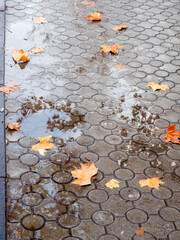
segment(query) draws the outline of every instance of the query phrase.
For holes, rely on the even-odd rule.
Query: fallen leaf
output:
[[[37,143],[39,144],[33,145],[31,150],[38,151],[42,149],[46,150],[47,149],[57,148],[56,147],[54,144],[50,143],[49,142],[52,137],[53,136],[48,136],[46,137],[39,137],[39,141],[41,142]]]
[[[23,49],[19,50],[15,50],[13,56],[12,56],[15,61],[21,61],[26,62],[31,60],[25,55],[29,52],[28,51],[24,51]]]
[[[43,17],[38,17],[40,18],[36,18],[34,21],[34,23],[38,23],[39,24],[48,22],[47,21],[47,19]]]
[[[20,90],[17,86],[21,85],[20,84],[16,84],[12,82],[8,82],[7,84],[0,88],[0,91],[5,92],[3,93],[9,94],[11,90],[12,92],[16,91],[19,91]]]
[[[151,82],[146,85],[150,87],[151,87],[153,91],[157,90],[161,90],[165,91],[165,90],[169,89],[168,85],[164,84],[160,85],[160,84],[153,82]]]
[[[101,21],[101,14],[97,12],[93,13],[89,14],[91,15],[84,17],[87,19],[91,21]]]
[[[14,130],[20,131],[19,130],[20,127],[18,123],[7,123],[7,127],[8,125],[9,129]]]
[[[159,184],[163,184],[165,183],[158,178],[160,177],[156,177],[152,178],[151,179],[149,178],[145,180],[140,180],[139,182],[141,186],[142,187],[147,186],[153,188],[155,188],[159,190]]]
[[[21,236],[21,232],[20,231],[16,231],[16,234],[17,236]]]
[[[93,1],[89,2],[88,1],[84,1],[80,3],[84,5],[86,6],[93,7],[97,4]]]
[[[117,26],[112,29],[119,31],[124,30],[127,28],[127,25],[122,26],[124,25],[119,25],[121,26]]]
[[[125,65],[119,64],[115,65],[116,68],[119,68],[124,69],[125,67]]]
[[[43,48],[34,48],[30,51],[34,54],[41,53],[47,51]]]
[[[112,45],[101,45],[102,49],[101,48],[100,52],[104,52],[107,53],[111,52],[117,55],[119,53],[118,48],[123,48],[125,47],[118,45],[120,44],[113,44],[115,45],[110,46]]]
[[[134,233],[137,235],[142,236],[143,235],[145,230],[146,230],[146,228],[140,227],[141,228]]]
[[[75,178],[78,178],[72,183],[75,184],[80,185],[82,186],[91,184],[91,177],[92,177],[96,174],[98,170],[93,162],[92,165],[89,161],[87,164],[84,164],[80,163],[81,168],[75,168],[75,170],[71,171],[72,176]]]
[[[116,179],[112,179],[106,183],[106,187],[113,189],[114,188],[119,188],[119,181],[115,180]]]
[[[162,138],[168,143],[170,141],[174,143],[180,143],[180,139],[179,141],[180,135],[180,131],[177,131],[175,130],[176,124],[173,124],[169,126],[167,130],[167,135]]]

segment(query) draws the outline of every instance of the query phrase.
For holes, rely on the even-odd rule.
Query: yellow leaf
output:
[[[38,151],[42,149],[49,149],[56,148],[56,146],[54,144],[50,143],[49,142],[52,136],[48,136],[46,137],[39,137],[39,141],[41,142],[37,143],[39,144],[33,145],[31,150]]]
[[[91,15],[84,17],[87,19],[91,21],[101,21],[101,14],[97,12],[93,13],[89,14]]]
[[[21,61],[25,62],[30,61],[30,59],[26,57],[26,55],[28,51],[24,51],[23,49],[19,50],[15,50],[13,56],[12,56],[15,61]]]
[[[157,188],[155,189],[159,190],[159,184],[163,184],[165,183],[158,178],[160,177],[156,177],[149,179],[149,178],[145,180],[140,180],[139,182],[141,186],[142,187],[147,186],[153,188]]]
[[[119,53],[118,48],[123,48],[125,47],[118,45],[120,44],[113,44],[115,45],[110,46],[112,45],[101,45],[102,49],[101,48],[100,52],[104,52],[107,53],[111,52],[117,55]]]
[[[41,53],[47,51],[43,48],[34,48],[30,51],[34,54]]]
[[[127,28],[127,25],[122,26],[123,25],[117,26],[112,29],[119,31],[123,30]]]
[[[34,23],[38,23],[39,24],[48,22],[47,21],[47,19],[43,17],[38,17],[40,18],[36,18],[34,21]]]
[[[165,90],[169,89],[168,85],[164,84],[160,85],[160,84],[153,82],[151,82],[146,85],[150,87],[151,87],[153,91],[157,90],[161,90],[165,91]]]
[[[112,179],[106,183],[106,187],[113,189],[114,188],[119,188],[119,181],[115,180],[116,179]]]
[[[75,184],[80,185],[82,186],[91,184],[91,177],[95,175],[95,173],[96,175],[98,170],[93,162],[92,165],[89,161],[87,164],[84,164],[80,163],[81,168],[75,168],[75,170],[71,171],[72,176],[75,178],[78,178],[72,183]]]
[[[20,127],[18,123],[7,123],[7,127],[8,125],[9,129],[14,130],[20,131],[19,130]]]

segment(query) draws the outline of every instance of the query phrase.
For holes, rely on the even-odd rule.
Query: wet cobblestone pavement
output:
[[[93,8],[82,5],[80,1],[38,0],[6,0],[6,54],[5,77],[6,82],[12,81],[21,85],[21,91],[6,95],[6,122],[20,122],[20,131],[6,131],[7,191],[7,240],[14,240],[123,240],[180,240],[180,214],[179,210],[180,188],[180,145],[166,142],[162,139],[169,125],[176,124],[176,129],[180,131],[180,55],[180,31],[179,0],[140,0],[134,1],[126,0],[102,1],[98,0]],[[81,163],[87,163],[87,158],[99,168],[97,176],[91,185],[82,187],[72,184],[73,179],[70,172]],[[37,55],[29,54],[30,63],[21,65],[15,64],[12,59],[12,48],[28,50],[34,47],[45,48],[46,52]],[[42,137],[52,135],[52,142],[57,146],[43,156],[31,150],[31,146],[38,142],[38,137]],[[165,182],[158,190],[147,187],[140,188],[139,180],[158,177]],[[117,55],[100,53],[100,44],[112,45],[116,43],[124,46]],[[167,84],[170,89],[166,91],[153,91],[146,86],[149,81]],[[84,18],[94,11],[101,11],[102,21],[93,23]],[[120,182],[119,188],[109,189],[105,184],[113,178]],[[47,17],[48,23],[38,25],[33,22],[36,17]],[[112,28],[120,24],[128,26],[127,30],[116,32]],[[141,227],[146,227],[145,235],[139,236],[134,233]],[[124,70],[115,68],[115,64],[125,64]]]

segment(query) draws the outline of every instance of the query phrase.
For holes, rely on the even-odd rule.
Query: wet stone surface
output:
[[[5,83],[12,81],[20,85],[20,91],[5,96],[6,110],[0,113],[0,121],[6,115],[6,122],[18,122],[21,126],[18,132],[6,130],[7,192],[7,240],[146,240],[180,240],[179,193],[180,189],[179,170],[180,149],[178,144],[166,143],[162,138],[168,126],[174,124],[180,129],[179,114],[180,110],[179,93],[180,88],[179,77],[179,20],[179,1],[173,0],[102,1],[97,0],[94,7],[85,6],[80,1],[34,0],[30,2],[26,0],[6,0],[6,14]],[[74,181],[70,172],[81,163],[89,162],[94,162],[98,169],[98,173],[91,185],[82,187],[71,183]],[[14,49],[30,50],[35,47],[45,48],[47,52],[36,54],[28,53],[29,63],[16,63],[11,59]],[[44,156],[30,149],[39,141],[38,137],[44,137],[52,134],[51,142],[57,147],[44,153]],[[158,177],[165,183],[158,188],[140,187],[139,180]],[[117,55],[99,52],[102,44],[112,45],[116,43],[124,46]],[[153,91],[147,85],[150,81],[168,85],[170,89],[165,91]],[[101,12],[102,22],[91,22],[83,18],[93,12]],[[112,179],[119,180],[119,187],[110,189],[105,184]],[[112,28],[120,24],[129,26],[126,30],[116,32]],[[35,24],[33,20],[38,17],[47,17],[47,23]],[[135,233],[141,227],[147,227],[144,235],[138,237]],[[0,1],[0,28],[2,23],[4,4]],[[2,84],[3,64],[0,59],[0,84]],[[1,43],[4,38],[0,31],[0,52],[2,53]],[[117,63],[125,65],[124,69],[116,68]],[[0,111],[4,95],[0,93]]]

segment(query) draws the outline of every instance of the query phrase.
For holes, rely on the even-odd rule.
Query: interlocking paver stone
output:
[[[26,0],[7,0],[5,9],[4,1],[0,0],[0,88],[5,83],[12,81],[19,84],[20,91],[12,92],[8,95],[0,92],[0,186],[1,205],[0,214],[0,239],[5,240],[4,222],[5,176],[7,176],[7,240],[131,240],[179,240],[179,215],[180,167],[179,163],[180,149],[179,144],[167,143],[162,139],[169,125],[176,124],[176,130],[180,128],[179,74],[179,29],[179,2],[175,0],[150,0],[96,1],[93,8],[86,6],[79,0],[75,2],[68,0],[34,0],[30,2]],[[92,178],[92,185],[80,186],[75,183],[70,171],[89,161],[98,167],[98,174]],[[46,52],[37,54],[27,53],[31,61],[26,64],[13,62],[12,57],[14,49],[30,50],[34,47],[46,48]],[[38,137],[44,137],[52,134],[51,142],[57,147],[44,153],[31,151],[31,147],[39,141]],[[165,184],[160,184],[159,190],[147,186],[141,187],[138,181],[158,176]],[[124,45],[117,55],[99,52],[102,44],[116,44]],[[7,122],[18,122],[21,127],[19,132],[6,129],[6,142],[4,138],[4,114]],[[154,91],[146,85],[150,82],[155,82],[168,85],[170,89],[163,91]],[[92,12],[101,11],[102,21],[92,22],[84,18]],[[105,184],[113,178],[119,182],[119,187],[110,189]],[[47,18],[47,23],[37,25],[32,21],[39,16]],[[141,227],[147,227],[144,235],[138,237],[135,233]],[[121,25],[128,25],[126,30],[116,31],[112,28]],[[115,68],[116,64],[123,64],[125,69]],[[6,170],[5,174],[5,142],[6,144]],[[4,38],[7,44],[4,49]]]

